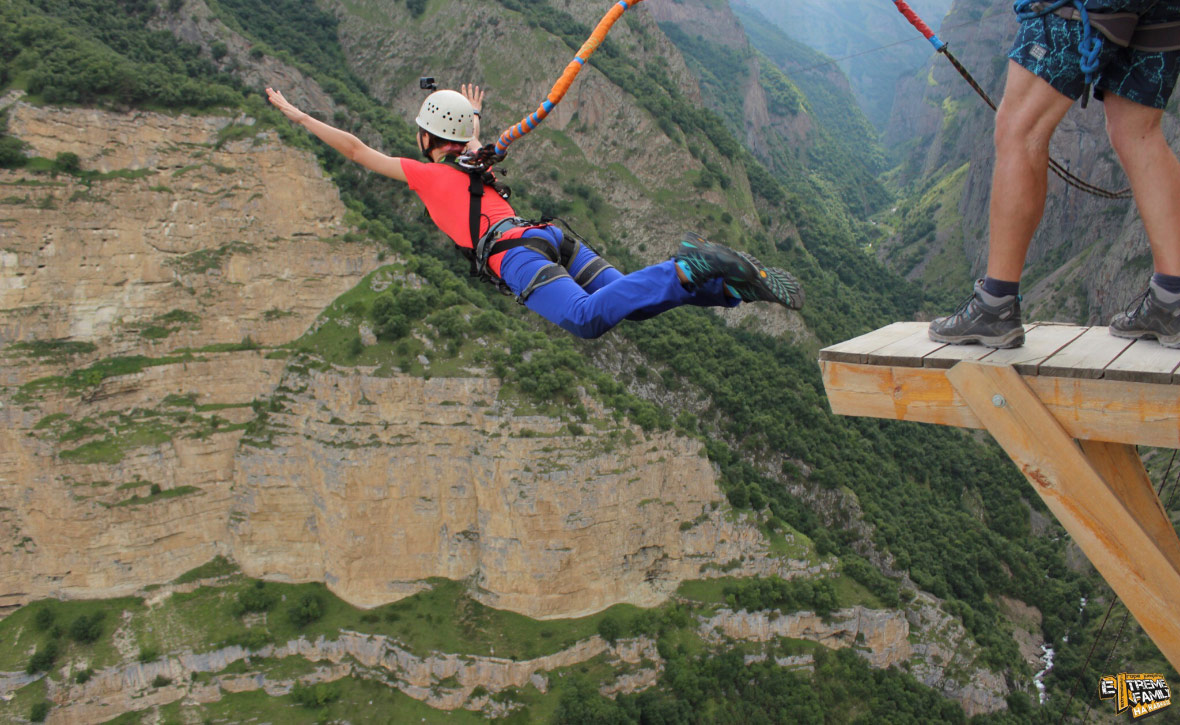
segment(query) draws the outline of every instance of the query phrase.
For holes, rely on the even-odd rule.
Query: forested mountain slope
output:
[[[893,3],[886,0],[792,0],[788,3],[777,0],[736,0],[733,4],[738,12],[757,12],[767,19],[768,25],[836,61],[846,73],[856,98],[867,117],[879,128],[885,128],[895,102],[895,86],[898,80],[923,65],[930,48],[897,12]],[[937,31],[951,6],[951,0],[915,0],[908,4]]]
[[[679,3],[681,15],[630,11],[547,124],[514,147],[504,167],[523,214],[560,213],[624,269],[668,256],[681,229],[694,229],[797,271],[807,286],[810,306],[800,315],[755,306],[726,316],[686,309],[577,343],[471,280],[405,189],[352,167],[265,107],[258,89],[267,84],[387,152],[410,155],[418,76],[488,87],[485,137],[534,108],[604,10],[582,2],[189,1],[104,3],[79,0],[18,0],[0,9],[3,199],[2,367],[4,576],[1,669],[15,700],[0,706],[4,718],[25,718],[46,698],[73,713],[155,709],[164,717],[291,717],[289,703],[359,723],[382,714],[437,719],[480,712],[522,721],[758,719],[787,708],[803,720],[988,715],[997,723],[1061,709],[1089,637],[1095,581],[1069,568],[1059,532],[997,449],[956,432],[830,416],[813,359],[818,346],[918,312],[925,294],[864,251],[878,233],[861,216],[885,201],[874,154],[848,159],[856,124],[828,126],[844,98],[818,95],[751,50],[719,3]],[[1037,710],[1032,680],[1041,636],[1060,650],[1047,705]],[[733,59],[745,85],[741,108],[705,70]],[[705,16],[719,34],[692,29]]]

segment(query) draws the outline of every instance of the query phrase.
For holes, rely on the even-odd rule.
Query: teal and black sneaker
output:
[[[789,273],[778,268],[764,266],[750,254],[738,252],[750,264],[754,272],[753,279],[743,280],[727,281],[727,290],[744,301],[766,301],[778,303],[790,309],[797,310],[802,308],[804,301],[804,294],[801,284]]]
[[[710,242],[693,233],[688,233],[680,243],[679,252],[674,259],[693,285],[698,285],[720,276],[724,280],[727,291],[733,296],[745,301],[766,301],[775,302],[791,309],[801,309],[804,297],[801,285],[792,275],[780,269],[764,266],[753,256],[732,250],[722,245]]]

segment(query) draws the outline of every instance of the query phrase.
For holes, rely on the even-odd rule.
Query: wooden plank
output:
[[[1039,365],[1081,335],[1089,328],[1072,325],[1040,324],[1026,335],[1026,344],[1018,348],[999,350],[993,355],[988,357],[989,363],[1012,365],[1023,375],[1037,375]]]
[[[925,356],[942,348],[947,347],[946,343],[935,342],[929,338],[928,327],[925,323],[918,323],[909,335],[886,345],[868,354],[865,363],[877,365],[893,365],[909,367],[921,367]]]
[[[1105,368],[1104,379],[1136,382],[1169,383],[1173,381],[1174,374],[1180,366],[1180,349],[1165,348],[1156,341],[1142,339],[1134,342],[1117,358]]]
[[[895,323],[850,340],[827,347],[820,351],[819,360],[831,360],[854,363],[862,363],[866,361],[868,354],[897,340],[902,339],[912,334],[916,326],[925,326],[927,323],[907,322],[895,322]]]
[[[1073,539],[1122,600],[1173,667],[1180,667],[1180,573],[1095,469],[1074,440],[1013,368],[967,361],[957,365],[946,374],[948,379],[997,441],[1004,448]]]
[[[1174,568],[1180,571],[1180,541],[1145,469],[1134,445],[1088,440],[1079,440],[1082,450],[1119,499],[1147,533],[1159,546]]]
[[[1170,385],[1038,376],[1025,379],[1046,406],[1074,438],[1174,448],[1180,448],[1180,385]],[[980,429],[981,424],[947,379],[948,371],[930,368],[887,367],[823,361],[821,367],[830,405],[836,414],[905,420]]]
[[[821,369],[831,408],[835,414],[913,421],[971,428],[981,428],[982,424],[964,403],[946,378],[944,371],[922,368],[911,368],[862,365],[822,360]]]
[[[1102,377],[1105,368],[1123,352],[1133,342],[1110,335],[1107,327],[1093,327],[1086,330],[1078,337],[1041,363],[1038,368],[1038,374],[1043,376],[1072,377],[1096,379]]]
[[[1017,348],[1010,350],[1000,350],[980,345],[948,345],[929,354],[923,358],[923,366],[941,369],[948,369],[961,360],[984,360],[999,352],[1011,352],[1025,348]],[[1026,347],[1028,339],[1032,337],[1032,331],[1039,327],[1040,323],[1031,323],[1025,326],[1026,334]]]

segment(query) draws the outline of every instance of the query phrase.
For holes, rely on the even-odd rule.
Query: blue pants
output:
[[[721,278],[713,279],[690,292],[680,283],[674,262],[670,260],[624,275],[612,267],[605,270],[583,289],[570,277],[564,276],[536,289],[525,302],[528,308],[580,338],[593,339],[602,335],[624,319],[643,320],[682,305],[734,307],[741,301],[725,295]],[[517,247],[505,253],[501,266],[501,278],[517,296],[540,269],[551,263],[548,258],[526,247]],[[559,249],[563,236],[561,229],[552,225],[526,231],[523,236],[543,238]],[[569,267],[571,275],[575,275],[598,256],[583,244]]]

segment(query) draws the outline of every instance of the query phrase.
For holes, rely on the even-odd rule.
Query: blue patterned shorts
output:
[[[1085,77],[1080,68],[1078,45],[1082,38],[1082,24],[1051,14],[1023,21],[1008,57],[1047,82],[1056,90],[1075,101],[1084,93]],[[1147,106],[1162,109],[1166,107],[1180,73],[1180,51],[1146,52],[1120,47],[1106,40],[1102,47],[1095,85],[1095,97],[1101,100],[1104,91]],[[1110,12],[1143,12],[1141,23],[1180,22],[1180,2],[1143,0],[1109,0],[1102,10]]]

